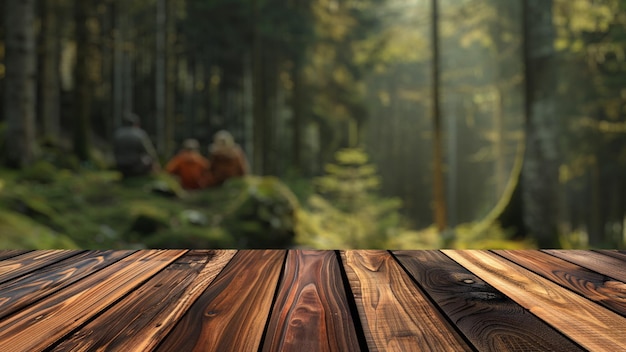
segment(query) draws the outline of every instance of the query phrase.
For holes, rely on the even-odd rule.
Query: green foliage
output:
[[[27,166],[21,173],[21,177],[23,181],[31,181],[45,184],[53,182],[55,177],[56,169],[52,164],[46,161],[40,160],[31,165]]]
[[[73,249],[78,247],[71,239],[37,223],[37,222],[26,216],[10,212],[0,210],[0,240],[0,248],[11,249]]]
[[[326,168],[327,174],[314,180],[314,184],[317,188],[318,194],[311,196],[308,203],[308,211],[299,213],[299,243],[317,248],[385,248],[387,241],[397,236],[400,231],[400,217],[397,210],[401,207],[401,202],[395,198],[380,198],[375,193],[380,181],[373,166],[367,163],[368,159],[366,153],[359,148],[340,150],[335,154],[336,164],[329,164]]]
[[[481,231],[476,231],[477,223],[462,224],[455,228],[455,233],[454,242],[450,247],[457,249],[532,249],[536,248],[536,244],[531,240],[511,240],[511,231],[503,230],[497,222],[492,222],[488,227],[480,226]]]
[[[376,174],[376,167],[368,163],[367,154],[361,149],[355,148],[353,149],[345,149],[339,150],[335,155],[337,164],[329,164],[325,166],[326,175],[318,178],[314,180],[314,184],[320,194],[328,199],[332,199],[335,207],[339,210],[349,213],[358,212],[361,207],[367,206],[367,201],[372,197],[371,193],[378,189],[380,183],[380,179]]]
[[[0,218],[0,233],[7,234],[0,244],[0,248],[54,248],[66,246],[70,248],[264,248],[270,247],[283,248],[292,244],[295,230],[295,212],[299,206],[294,194],[276,178],[249,177],[227,181],[222,187],[192,192],[182,190],[175,179],[166,174],[123,180],[118,172],[82,170],[78,173],[62,170],[57,170],[46,184],[23,176],[18,170],[2,179],[0,203]]]

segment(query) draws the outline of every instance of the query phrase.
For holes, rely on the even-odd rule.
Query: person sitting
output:
[[[166,166],[166,171],[171,174],[177,176],[183,188],[189,190],[204,188],[209,170],[209,161],[199,153],[199,142],[195,139],[186,139],[183,143],[181,151],[176,154],[168,163]]]
[[[140,121],[137,115],[130,113],[123,117],[123,126],[115,131],[113,139],[113,147],[116,169],[121,172],[124,178],[146,175],[159,170],[160,168],[156,151],[149,137],[145,131],[140,128]]]
[[[248,164],[246,156],[240,146],[234,142],[233,136],[227,131],[221,130],[214,135],[213,143],[209,147],[210,176],[207,182],[207,186],[218,186],[222,184],[228,179],[234,177],[240,177],[248,174]]]

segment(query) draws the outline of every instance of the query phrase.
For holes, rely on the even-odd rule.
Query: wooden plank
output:
[[[593,351],[608,350],[620,351],[626,344],[626,336],[624,329],[626,322],[625,318],[595,303],[513,263],[495,254],[486,251],[468,250],[464,251],[454,250],[442,250],[445,254],[515,301],[583,347]]]
[[[206,290],[195,302],[157,349],[159,351],[258,351],[274,295],[285,256],[285,250],[240,250]]]
[[[19,312],[0,321],[0,351],[35,351],[42,350],[52,345],[60,338],[78,327],[158,272],[182,255],[186,251],[178,250],[144,250],[131,255],[83,279],[62,291],[56,293]]]
[[[236,250],[208,251],[195,250],[188,253],[160,272],[119,302],[76,332],[67,340],[55,347],[52,351],[88,351],[96,349],[122,351],[152,351],[170,331],[178,320],[211,282],[235,254]]]
[[[585,297],[606,307],[623,316],[626,316],[626,284],[622,282],[614,280],[604,275],[561,259],[540,251],[518,250],[513,251],[509,250],[496,250],[494,252],[520,265]]]
[[[618,250],[593,250],[602,254],[611,256],[624,262],[623,266],[624,265],[626,265],[626,252]]]
[[[0,283],[2,283],[59,261],[82,252],[78,250],[39,250],[30,252],[4,260],[0,264]]]
[[[439,251],[421,251],[393,251],[394,255],[467,338],[479,351],[537,351],[541,350],[558,351],[580,351],[584,350],[529,312]]]
[[[356,303],[367,342],[370,351],[384,351],[388,350],[399,351],[466,351],[471,349],[433,306],[388,252],[369,250],[349,250],[341,252],[343,263]]]
[[[621,281],[626,283],[626,264],[624,261],[597,252],[582,250],[543,250],[545,252],[597,272]]]
[[[4,283],[0,288],[0,319],[1,319],[34,302],[62,289],[104,267],[131,254],[133,251],[88,251],[77,255],[30,273],[17,279]]]
[[[283,276],[274,308],[270,318],[263,351],[360,351],[359,343],[347,299],[339,266],[335,252],[331,251],[313,251],[291,250],[288,255]]]
[[[0,260],[4,260],[10,258],[29,252],[29,250],[11,250],[3,249],[5,250],[0,250]]]

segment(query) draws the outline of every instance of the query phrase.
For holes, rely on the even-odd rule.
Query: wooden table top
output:
[[[29,251],[0,250],[0,351],[90,351],[98,349],[116,351],[534,351],[622,351],[626,345],[626,251],[520,250],[472,251],[468,250],[396,251],[348,250],[344,251],[272,250],[186,250],[96,251],[54,250]]]

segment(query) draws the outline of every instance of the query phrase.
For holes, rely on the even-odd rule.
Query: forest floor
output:
[[[333,249],[350,248],[434,249],[444,246],[458,248],[534,248],[530,241],[508,241],[506,232],[496,227],[489,227],[486,232],[477,234],[471,230],[472,224],[456,227],[454,240],[445,245],[442,238],[433,227],[420,230],[404,228],[397,223],[366,230],[370,235],[348,241],[343,222],[360,223],[364,222],[354,216],[338,216],[331,203],[326,202],[326,211],[312,210],[307,199],[311,199],[310,182],[298,181],[282,181],[277,178],[251,176],[231,180],[221,187],[189,192],[181,189],[176,180],[167,174],[124,180],[118,172],[105,170],[79,170],[57,169],[46,163],[40,163],[26,170],[0,170],[0,248],[22,248],[35,249],[58,248],[108,249],[149,248],[303,248]],[[372,228],[381,225],[373,221]]]
[[[283,247],[294,245],[294,219],[297,201],[291,192],[275,178],[247,177],[229,182],[222,187],[191,192],[182,190],[175,179],[165,174],[148,177],[123,180],[116,171],[82,171],[78,173],[65,170],[33,170],[17,171],[2,170],[0,184],[0,248],[232,248]]]

